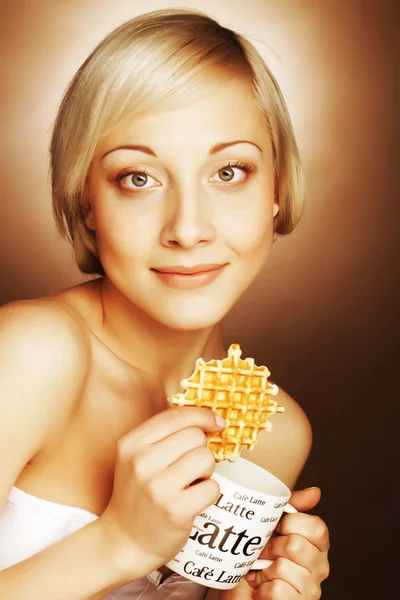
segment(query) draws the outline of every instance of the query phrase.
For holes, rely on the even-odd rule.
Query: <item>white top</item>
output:
[[[97,519],[98,516],[84,509],[52,502],[33,496],[13,486],[4,507],[0,511],[0,570],[7,568],[33,555]],[[106,597],[107,600],[162,600],[166,599],[181,600],[204,600],[208,589],[177,574],[172,574],[163,583],[159,584],[162,574],[158,571],[154,571],[145,577],[116,590]]]

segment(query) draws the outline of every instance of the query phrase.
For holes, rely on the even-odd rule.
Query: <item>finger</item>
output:
[[[301,596],[289,583],[280,579],[276,579],[270,582],[263,582],[253,593],[253,600],[300,600]]]
[[[281,521],[276,530],[281,535],[286,536],[296,534],[304,537],[322,552],[327,552],[330,546],[328,529],[325,523],[320,517],[303,513],[287,514]]]
[[[278,557],[271,566],[266,569],[257,572],[255,582],[256,584],[260,585],[265,582],[271,582],[274,580],[282,580],[291,586],[299,594],[303,594],[307,591],[308,592],[307,588],[310,584],[312,577],[308,571],[302,567],[283,557]]]
[[[199,428],[193,427],[189,427],[175,433],[155,444],[144,447],[144,451],[133,456],[133,470],[136,476],[139,481],[147,481],[161,471],[174,463],[185,454],[198,447],[205,447],[207,444],[207,439],[205,433]]]
[[[205,478],[209,478],[213,473],[215,466],[215,458],[211,450],[205,447],[196,448],[185,454],[166,469],[161,479],[162,482],[165,478],[165,485],[168,485],[175,489],[185,489],[191,485],[194,481]]]
[[[316,506],[319,502],[321,498],[321,490],[317,487],[312,487],[292,492],[289,502],[293,506],[299,511],[303,512],[310,510]]]
[[[270,545],[269,552],[272,560],[283,557],[306,569],[310,572],[319,575],[319,571],[323,572],[322,564],[325,560],[325,553],[321,552],[317,547],[304,537],[296,534],[292,534],[287,536],[278,536],[273,539]]]
[[[185,428],[192,427],[197,427],[206,432],[215,432],[220,430],[224,427],[226,423],[217,424],[216,418],[222,419],[208,408],[188,407],[173,407],[155,415],[123,436],[118,440],[118,451],[121,458],[128,458],[139,449],[142,449],[144,445],[154,444]]]
[[[274,532],[267,542],[258,558],[261,559],[266,559],[273,560],[271,551],[272,543],[276,536],[275,532]]]
[[[185,507],[187,512],[192,515],[196,515],[202,512],[206,508],[216,502],[220,495],[220,488],[218,483],[213,479],[207,479],[184,490],[182,498],[183,497],[182,506]]]

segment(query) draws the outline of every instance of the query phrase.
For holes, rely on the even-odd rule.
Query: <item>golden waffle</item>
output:
[[[275,413],[284,412],[284,408],[270,397],[278,393],[278,386],[267,381],[270,373],[266,366],[256,367],[253,358],[240,359],[242,352],[239,344],[232,344],[229,349],[227,358],[220,360],[212,360],[206,363],[201,357],[196,362],[194,373],[187,379],[181,380],[181,386],[187,390],[168,399],[171,405],[207,407],[226,419],[227,425],[221,432],[206,434],[208,439],[207,446],[212,450],[217,462],[226,459],[232,462],[236,460],[243,449],[252,450],[256,443],[259,432],[263,430],[270,431],[272,426],[267,417]]]

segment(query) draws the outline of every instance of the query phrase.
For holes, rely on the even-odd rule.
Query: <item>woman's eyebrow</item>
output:
[[[109,154],[115,151],[123,149],[127,149],[139,151],[153,156],[158,158],[157,154],[149,147],[145,145],[138,145],[131,144],[127,145],[122,145],[107,151],[106,153],[102,155],[101,160],[102,160]],[[247,140],[233,140],[235,141],[217,143],[211,148],[209,152],[209,156],[210,156],[219,152],[226,148],[237,144],[244,143],[250,144],[256,147],[262,153],[262,149],[255,143],[251,141]]]

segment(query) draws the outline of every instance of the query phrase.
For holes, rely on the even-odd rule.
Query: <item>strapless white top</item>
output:
[[[0,570],[7,568],[31,556],[97,519],[98,516],[84,509],[43,500],[13,487],[4,506],[0,511]],[[205,600],[208,588],[188,580],[177,574],[170,575],[164,582],[160,583],[162,575],[159,571],[154,571],[142,579],[135,581],[116,590],[106,597],[107,600],[166,600]]]

